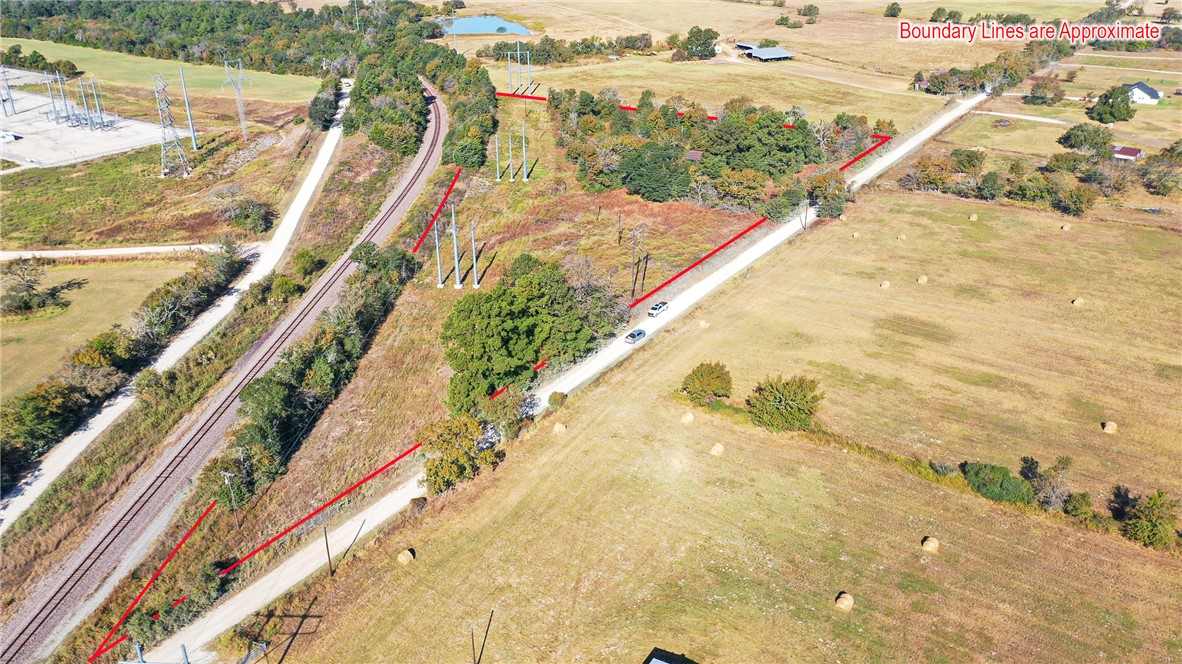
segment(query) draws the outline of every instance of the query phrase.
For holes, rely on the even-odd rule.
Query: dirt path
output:
[[[973,114],[990,115],[1030,121],[1051,124],[1066,126],[1071,126],[1074,124],[1067,121],[1036,116],[998,112],[984,111],[973,111]]]

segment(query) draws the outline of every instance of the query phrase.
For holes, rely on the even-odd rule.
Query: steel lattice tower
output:
[[[224,62],[227,79],[223,84],[223,90],[226,84],[229,84],[235,91],[242,132],[244,141],[249,139],[242,89],[245,81],[242,58],[235,61],[226,61]],[[235,78],[234,68],[237,70]]]
[[[153,76],[157,103],[161,126],[161,177],[166,177],[179,171],[185,177],[190,173],[190,166],[183,148],[180,143],[180,138],[175,128],[171,105],[167,92],[167,83],[162,75],[158,74]]]

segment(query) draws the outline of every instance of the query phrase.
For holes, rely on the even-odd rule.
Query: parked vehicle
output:
[[[659,315],[665,311],[669,307],[668,302],[661,301],[655,304],[650,307],[648,311],[648,317],[655,317]]]
[[[646,334],[644,330],[640,329],[636,329],[631,332],[625,337],[625,342],[629,344],[634,344],[645,337]]]

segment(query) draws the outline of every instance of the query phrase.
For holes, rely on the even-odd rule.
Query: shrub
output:
[[[554,392],[549,395],[547,402],[550,408],[556,408],[562,406],[566,402],[568,397],[566,393],[562,392]]]
[[[306,280],[325,266],[325,261],[321,258],[309,248],[301,248],[293,255],[292,260],[293,266],[296,272],[302,279]]]
[[[1004,466],[974,462],[970,463],[966,462],[961,468],[970,487],[979,494],[994,501],[1024,504],[1033,504],[1035,498],[1033,488],[1028,480],[1012,476],[1010,469]]]
[[[933,472],[942,477],[949,476],[959,471],[955,465],[935,462],[930,462],[929,465]]]
[[[297,115],[292,119],[292,124],[298,126],[304,124],[305,120],[302,115]]]
[[[733,384],[731,374],[721,362],[709,362],[699,364],[687,375],[683,381],[681,389],[695,405],[706,406],[716,399],[731,396]]]
[[[900,16],[902,10],[901,5],[897,2],[891,2],[887,7],[884,13],[884,17],[896,17]]]
[[[247,200],[235,206],[232,218],[232,224],[255,233],[264,233],[271,228],[275,214],[270,206],[257,200]]]
[[[1148,496],[1140,498],[1128,512],[1127,517],[1121,527],[1121,532],[1126,538],[1145,546],[1157,549],[1164,549],[1170,547],[1176,536],[1178,501],[1170,499],[1164,491],[1159,490]]]
[[[819,382],[802,375],[797,375],[788,379],[778,376],[774,378],[770,377],[758,384],[747,400],[748,411],[753,423],[772,431],[781,431],[788,430],[801,431],[811,429],[813,422],[813,418],[819,407],[824,395],[819,389]]]
[[[1090,520],[1095,516],[1095,512],[1090,493],[1086,492],[1079,492],[1069,494],[1063,505],[1063,511],[1068,515],[1083,520]]]

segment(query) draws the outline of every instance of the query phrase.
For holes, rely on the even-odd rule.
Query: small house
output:
[[[685,155],[685,159],[689,161],[696,162],[700,162],[703,157],[703,152],[700,150],[688,150]]]
[[[1136,162],[1144,156],[1144,151],[1139,148],[1119,146],[1113,146],[1113,159],[1134,162]]]
[[[744,53],[749,57],[764,62],[786,60],[790,60],[794,58],[793,54],[780,47],[776,47],[758,48]]]
[[[1139,104],[1157,105],[1162,96],[1160,92],[1144,83],[1140,81],[1134,84],[1123,84],[1123,87],[1130,90],[1131,94],[1131,102]]]

